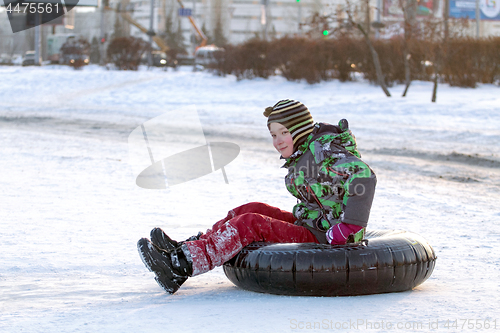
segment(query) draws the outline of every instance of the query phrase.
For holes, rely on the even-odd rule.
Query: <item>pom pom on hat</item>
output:
[[[265,117],[269,117],[269,116],[272,112],[273,111],[273,107],[269,106],[270,107],[266,107],[265,112],[264,110],[263,114]]]

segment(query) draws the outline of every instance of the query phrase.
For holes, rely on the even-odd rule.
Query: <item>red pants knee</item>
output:
[[[238,207],[232,210],[237,215],[241,215],[247,213],[256,213],[276,219],[291,223],[295,223],[296,219],[292,213],[279,209],[281,208],[274,207],[264,203],[256,202],[251,202]]]
[[[256,213],[273,218],[279,220],[291,223],[295,223],[296,219],[292,213],[279,209],[281,208],[274,207],[264,203],[256,202],[252,202],[240,206],[229,211],[226,217],[214,224],[211,230],[207,230],[207,233],[201,237],[206,237],[206,234],[213,232],[219,229],[221,225],[233,218],[237,216],[242,215],[248,213]]]

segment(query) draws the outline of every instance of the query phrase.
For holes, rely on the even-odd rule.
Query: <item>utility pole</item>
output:
[[[475,14],[476,18],[476,38],[480,39],[480,20],[481,22],[480,15],[480,11],[479,0],[476,0]]]
[[[298,8],[298,31],[299,35],[302,35],[302,15],[301,4],[300,0],[297,0]]]
[[[377,19],[376,19],[378,23],[381,23],[381,16],[382,4],[382,0],[377,0]],[[380,38],[380,28],[376,29],[375,30],[375,38],[378,39]]]
[[[195,33],[196,35],[196,31],[192,26],[192,30],[191,28],[193,39],[192,37],[193,54],[195,53],[197,45],[196,38]],[[192,7],[192,11],[191,16],[195,21],[196,19],[195,14],[196,4],[196,0],[193,0]]]
[[[448,41],[449,33],[449,26],[448,21],[449,23],[449,0],[445,0],[444,19],[444,35],[445,43],[449,42]]]
[[[159,33],[162,32],[164,32],[166,27],[166,0],[160,0],[158,12],[158,25],[157,25]]]
[[[100,4],[101,6],[100,27],[100,39],[99,43],[100,61],[100,66],[104,66],[105,64],[104,44],[105,40],[104,27],[104,23],[105,7],[106,7],[104,2],[102,0]]]
[[[35,48],[35,55],[34,64],[38,66],[42,65],[41,64],[40,62],[41,48],[41,13],[35,13]]]
[[[152,53],[153,41],[154,32],[153,28],[154,22],[154,1],[156,0],[151,0],[150,3],[150,28],[148,32],[150,49],[148,56],[148,66],[151,67],[153,66],[153,57]]]
[[[371,32],[371,24],[370,5],[370,0],[366,0],[365,3],[366,6],[365,11],[365,21],[366,31],[369,36],[370,36]]]
[[[263,34],[264,38],[263,39],[267,41],[268,19],[268,1],[270,0],[262,0],[261,11],[261,24],[263,27]]]

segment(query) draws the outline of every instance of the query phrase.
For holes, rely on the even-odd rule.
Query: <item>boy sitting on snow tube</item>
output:
[[[145,238],[138,240],[138,250],[142,260],[149,270],[155,273],[155,280],[169,294],[175,293],[188,277],[199,275],[225,263],[252,242],[345,244],[360,241],[363,237],[368,220],[376,184],[376,176],[369,166],[360,159],[355,140],[345,119],[341,120],[338,125],[319,123],[314,124],[312,116],[304,104],[293,100],[281,100],[272,107],[266,108],[264,114],[267,118],[267,125],[273,140],[273,145],[286,161],[283,167],[289,168],[285,178],[286,188],[298,201],[291,213],[263,203],[249,203],[229,211],[228,215],[204,234],[200,234],[182,242],[174,241],[160,229],[156,228],[151,231],[151,241]]]

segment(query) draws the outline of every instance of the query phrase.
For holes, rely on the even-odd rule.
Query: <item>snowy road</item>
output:
[[[132,72],[103,71],[93,66],[77,71],[49,67],[37,68],[0,67],[0,238],[3,246],[0,258],[0,332],[164,332],[179,329],[188,332],[296,332],[309,331],[438,332],[480,331],[478,324],[495,324],[500,331],[500,258],[500,208],[500,88],[486,85],[474,90],[439,86],[438,103],[430,103],[431,83],[414,82],[406,99],[399,97],[403,87],[392,87],[393,98],[386,98],[380,89],[363,82],[307,84],[286,82],[280,78],[237,82],[233,77],[220,78],[206,73],[146,71]],[[168,296],[159,288],[140,260],[134,244],[157,225],[167,230],[174,238],[181,239],[208,228],[232,207],[251,201],[263,201],[289,210],[295,202],[283,187],[284,171],[267,135],[262,109],[282,98],[299,99],[309,107],[316,121],[334,122],[347,117],[357,138],[360,152],[378,175],[378,185],[369,226],[374,229],[406,229],[423,235],[433,246],[439,257],[432,277],[412,292],[354,297],[288,297],[253,293],[238,289],[226,279],[221,268],[188,280],[176,295]],[[165,191],[145,190],[137,187],[128,160],[127,136],[135,128],[152,117],[195,104],[207,139],[236,142],[241,148],[240,156],[225,168],[230,183],[225,185],[221,171]],[[471,318],[474,328],[461,325]],[[195,210],[187,201],[198,203]]]

